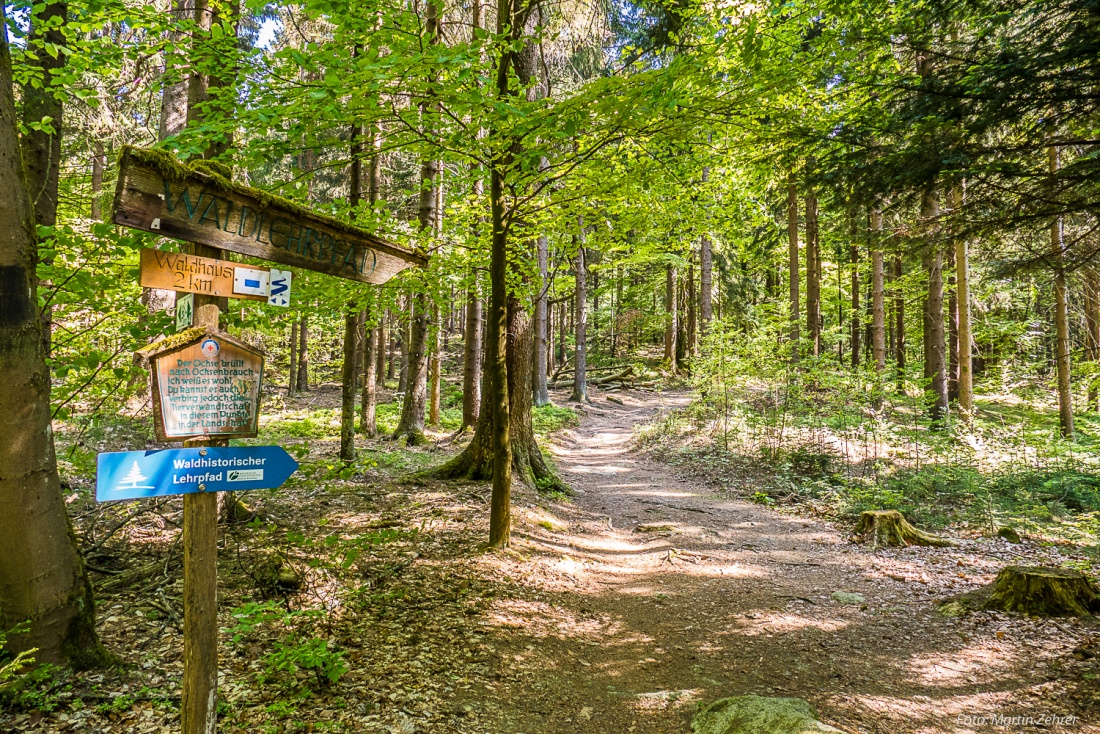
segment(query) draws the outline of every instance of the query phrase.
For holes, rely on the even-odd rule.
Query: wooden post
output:
[[[216,727],[217,675],[218,668],[217,655],[217,524],[218,506],[216,493],[185,494],[182,535],[183,551],[183,603],[184,671],[182,684],[181,727],[182,734],[214,734]],[[219,308],[215,297],[196,295],[193,325],[218,327]],[[226,440],[193,439],[184,442],[185,447],[217,446],[228,445]],[[196,244],[195,250],[214,250]]]

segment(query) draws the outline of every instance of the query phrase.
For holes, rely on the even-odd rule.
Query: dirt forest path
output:
[[[1096,628],[1084,622],[1014,619],[985,612],[960,621],[937,614],[932,601],[991,581],[1007,547],[1000,541],[968,542],[957,548],[872,551],[853,544],[828,524],[719,495],[632,451],[632,427],[689,400],[689,395],[621,394],[622,406],[597,395],[577,428],[559,433],[553,452],[564,477],[579,492],[572,501],[520,509],[513,548],[534,566],[530,583],[542,593],[525,602],[515,601],[510,613],[527,621],[505,663],[535,671],[533,676],[501,683],[502,734],[687,732],[696,705],[732,695],[793,696],[809,699],[824,720],[849,732],[936,732],[1005,731],[989,717],[1076,716],[1039,728],[1016,726],[1014,730],[1100,731],[1082,687],[1096,687],[1071,654]],[[836,600],[834,592],[862,595]],[[507,628],[509,611],[497,620]]]

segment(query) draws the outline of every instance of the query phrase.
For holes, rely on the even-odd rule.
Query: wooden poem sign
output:
[[[258,432],[259,405],[264,363],[263,353],[223,332],[203,327],[195,327],[153,344],[137,353],[151,363],[155,431],[159,441],[173,441],[201,437],[255,437]]]
[[[249,187],[236,185],[215,174],[189,168],[163,152],[126,148],[122,156],[114,203],[113,223],[288,265],[367,283],[382,284],[409,265],[427,266],[426,256],[332,218],[313,213],[295,204]]]

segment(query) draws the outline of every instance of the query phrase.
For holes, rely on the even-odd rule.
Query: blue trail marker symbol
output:
[[[98,455],[96,498],[99,502],[201,492],[239,491],[280,487],[297,469],[299,464],[280,446],[251,446],[247,447],[210,447],[147,451],[102,453]]]

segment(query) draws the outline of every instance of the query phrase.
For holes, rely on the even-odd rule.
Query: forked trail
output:
[[[514,658],[536,674],[523,681],[504,682],[498,690],[509,719],[500,725],[506,734],[686,732],[696,705],[731,695],[794,696],[810,700],[824,721],[851,732],[957,732],[994,730],[980,716],[1075,715],[1074,731],[1099,731],[1078,689],[1089,686],[1071,653],[1095,628],[1085,622],[1021,620],[985,613],[957,621],[936,613],[934,600],[990,582],[1005,556],[1002,541],[970,540],[958,548],[872,551],[851,543],[833,526],[725,496],[677,477],[673,467],[652,462],[632,451],[632,428],[665,410],[688,403],[688,395],[623,394],[621,407],[597,395],[578,428],[559,434],[554,453],[565,478],[579,493],[573,500],[519,511],[514,548],[536,566],[529,581],[538,593],[509,612],[524,621]],[[1047,550],[1023,547],[1024,561],[1042,561]],[[835,591],[858,596],[834,599]]]

